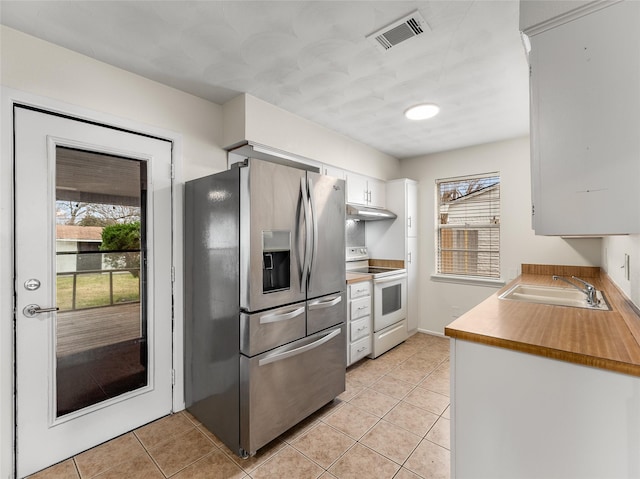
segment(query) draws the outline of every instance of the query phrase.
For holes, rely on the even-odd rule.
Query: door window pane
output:
[[[146,162],[62,147],[56,148],[56,291],[58,312],[56,321],[56,408],[58,417],[148,385],[147,326],[144,308],[146,276],[144,267],[145,247]]]

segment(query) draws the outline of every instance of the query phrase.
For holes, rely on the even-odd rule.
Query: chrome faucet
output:
[[[591,284],[575,276],[571,276],[571,278],[580,282],[586,287],[583,289],[567,279],[567,278],[561,276],[553,275],[552,278],[554,280],[561,280],[582,292],[586,295],[588,305],[596,307],[600,302],[597,296],[597,291],[595,287]]]

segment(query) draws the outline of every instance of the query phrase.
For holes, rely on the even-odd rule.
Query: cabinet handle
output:
[[[408,227],[411,228],[412,226],[412,218],[410,215],[408,218]]]
[[[360,347],[362,348],[358,348],[356,352],[358,353],[362,352],[366,350],[366,347]]]
[[[357,308],[358,312],[360,310],[368,309],[367,308],[366,306],[362,306]]]
[[[412,261],[412,252],[408,252],[408,263],[410,263],[411,265]]]

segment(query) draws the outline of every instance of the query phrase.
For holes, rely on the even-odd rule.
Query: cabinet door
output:
[[[330,176],[341,179],[345,179],[345,171],[339,168],[328,165],[323,165],[322,169],[322,173],[325,175]]]
[[[357,204],[366,205],[368,200],[367,187],[367,180],[364,176],[349,172],[346,173],[347,195],[347,202]]]
[[[406,193],[407,215],[407,237],[418,237],[418,192],[417,183],[407,181],[406,186]]]
[[[407,271],[407,328],[410,333],[418,329],[419,323],[419,302],[418,279],[418,239],[414,237],[407,238],[407,257],[406,261]]]
[[[375,207],[384,208],[386,203],[386,190],[385,181],[379,180],[372,178],[368,178],[367,184],[369,195],[369,206]]]
[[[559,235],[587,235],[633,233],[640,232],[640,203],[637,198],[637,186],[640,175],[640,11],[640,2],[621,2],[531,37],[532,185],[534,213],[533,223],[536,234]]]

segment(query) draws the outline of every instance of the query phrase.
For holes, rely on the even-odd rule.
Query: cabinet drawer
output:
[[[336,295],[331,295],[308,302],[307,307],[307,334],[312,334],[335,325],[346,322],[346,302],[344,299],[344,293]]]
[[[367,297],[362,298],[351,301],[350,306],[350,318],[352,321],[359,318],[365,317],[370,315],[371,305],[371,298],[367,296]]]
[[[306,329],[305,314],[305,303],[298,303],[292,305],[259,313],[250,314],[240,313],[240,351],[247,356],[253,356],[290,342],[304,337]]]
[[[371,292],[371,284],[368,280],[363,282],[355,283],[349,285],[349,298],[352,299],[358,298],[366,296],[370,296]]]
[[[370,317],[365,317],[350,323],[350,341],[353,342],[371,334],[372,330],[370,325],[371,321]]]
[[[370,354],[371,350],[371,342],[370,337],[365,337],[351,344],[350,347],[349,364],[352,364]]]

